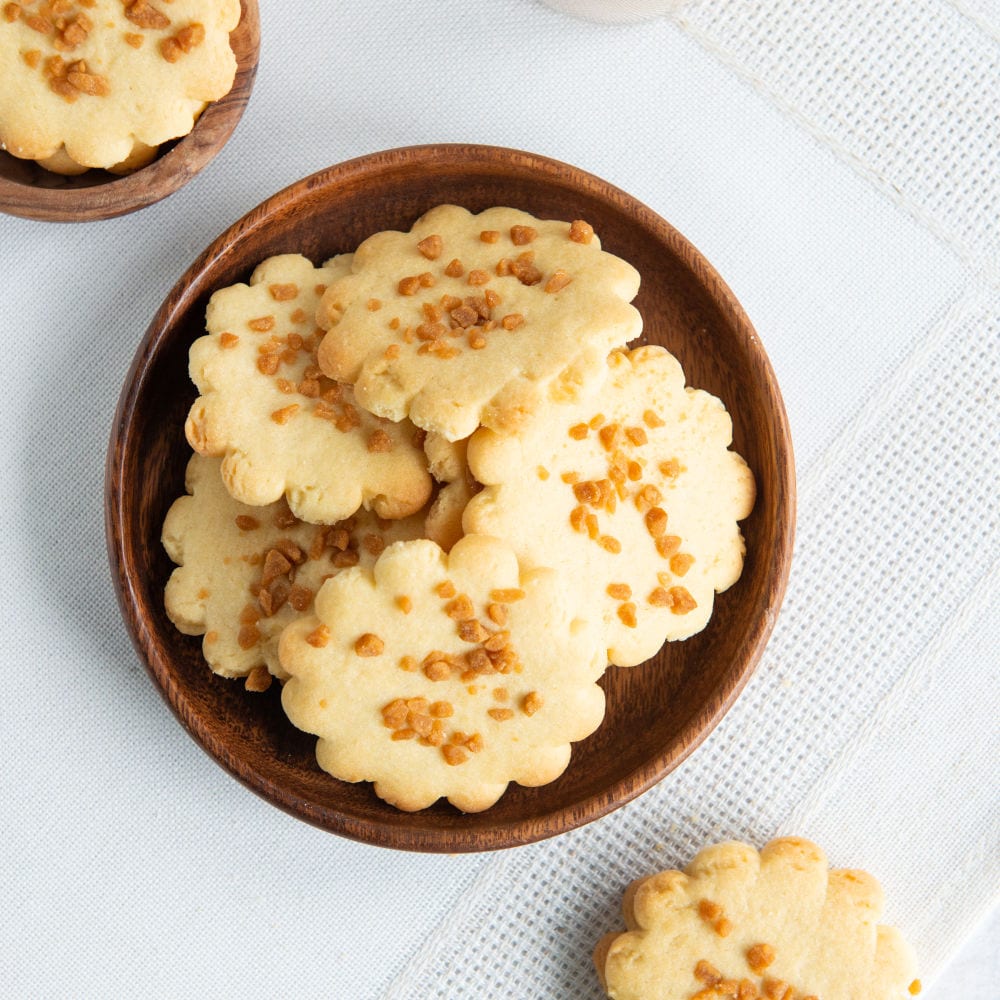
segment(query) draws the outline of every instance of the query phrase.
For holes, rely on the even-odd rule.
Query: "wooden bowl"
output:
[[[536,841],[596,819],[650,788],[695,749],[728,709],[748,679],[767,641],[785,590],[794,533],[795,490],[792,453],[784,408],[771,366],[747,317],[726,285],[696,250],[665,221],[624,192],[576,168],[529,153],[484,146],[440,145],[398,149],[362,157],[314,174],[267,200],[220,236],[189,268],[160,307],[139,347],[118,405],[107,461],[106,518],[109,553],[123,616],[138,651],[170,707],[200,745],[236,778],[277,806],[330,831],[374,844],[413,850],[459,852],[495,849]],[[165,615],[162,594],[172,566],[159,541],[168,505],[184,491],[184,469],[190,453],[182,426],[196,392],[188,377],[188,346],[204,332],[205,308],[212,291],[248,278],[256,263],[275,253],[302,252],[316,263],[355,248],[365,237],[386,228],[407,229],[425,210],[446,201],[475,210],[506,203],[542,217],[589,220],[601,236],[603,246],[634,264],[643,277],[636,303],[645,320],[644,341],[663,344],[680,358],[690,383],[719,395],[733,415],[736,448],[747,460],[759,486],[754,512],[743,524],[748,553],[740,582],[720,597],[707,630],[687,641],[667,645],[654,660],[633,668],[611,668],[604,677],[607,717],[597,732],[574,747],[572,762],[561,779],[537,789],[512,785],[496,806],[467,816],[445,803],[407,815],[378,800],[369,784],[342,783],[318,769],[313,754],[315,738],[294,730],[282,714],[278,684],[262,696],[212,674],[201,657],[201,640],[180,635]]]
[[[32,161],[17,158],[0,150],[0,212],[41,221],[80,222],[106,219],[130,213],[160,201],[187,183],[215,157],[228,140],[242,117],[252,91],[259,61],[260,39],[258,0],[241,0],[241,21],[229,37],[237,62],[237,71],[232,90],[222,98],[208,105],[188,135],[163,145],[154,161],[131,174],[120,176],[95,168],[75,176],[64,176],[47,170]]]

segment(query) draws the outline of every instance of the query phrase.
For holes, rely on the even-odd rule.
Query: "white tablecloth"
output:
[[[822,843],[834,864],[869,868],[886,887],[888,914],[916,946],[924,982],[932,981],[993,902],[1000,879],[996,704],[1000,637],[998,374],[1000,370],[1000,10],[994,0],[760,0],[754,4],[692,0],[667,17],[616,27],[570,18],[531,0],[349,0],[307,6],[262,0],[263,52],[255,94],[236,136],[204,174],[165,202],[126,218],[72,227],[0,217],[0,328],[7,331],[1,450],[0,725],[6,754],[0,777],[1,995],[15,997],[599,997],[588,951],[600,934],[618,925],[621,890],[633,877],[686,862],[701,843],[735,836],[760,844],[776,833],[798,832]],[[311,828],[273,809],[226,776],[180,729],[140,667],[119,618],[105,560],[102,519],[103,458],[115,402],[134,350],[158,304],[194,256],[225,227],[268,195],[316,169],[371,150],[432,141],[482,142],[525,148],[579,165],[631,192],[678,227],[716,266],[747,308],[773,361],[787,403],[799,466],[799,534],[786,606],[755,679],[712,737],[663,784],[605,820],[546,843],[489,856],[416,856],[357,845]],[[994,991],[991,980],[940,979],[927,993],[940,1000]]]

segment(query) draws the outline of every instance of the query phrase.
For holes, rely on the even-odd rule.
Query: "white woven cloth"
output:
[[[0,995],[15,997],[599,998],[589,950],[618,921],[621,892],[631,878],[683,863],[706,841],[800,833],[823,843],[833,864],[868,868],[884,883],[890,919],[914,942],[924,982],[932,981],[995,899],[1000,880],[997,704],[1000,637],[1000,104],[1000,8],[990,0],[761,0],[753,4],[692,0],[666,16],[619,26],[586,22],[528,0],[405,0],[298,5],[262,0],[263,53],[256,91],[236,136],[204,174],[164,203],[123,219],[74,227],[0,217],[0,328],[8,330],[0,448],[0,608],[1,840]],[[159,302],[196,254],[227,225],[279,188],[326,165],[376,149],[429,141],[482,142],[526,148],[580,165],[631,192],[678,227],[711,259],[746,307],[774,363],[789,412],[799,468],[799,529],[788,598],[756,677],[708,742],[656,789],[598,823],[545,843],[486,857],[417,856],[360,846],[310,828],[262,803],[215,766],[175,723],[135,658],[118,615],[105,561],[102,518],[103,459],[115,402],[134,350]],[[927,991],[932,1000],[962,997],[945,978]]]

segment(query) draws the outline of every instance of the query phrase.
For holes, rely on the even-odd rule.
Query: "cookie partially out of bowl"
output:
[[[121,397],[108,457],[107,512],[109,550],[123,614],[137,649],[166,700],[195,739],[230,773],[277,806],[330,831],[378,845],[429,851],[479,851],[527,843],[568,830],[602,816],[655,784],[691,752],[718,722],[745,684],[770,634],[787,580],[794,521],[794,475],[786,418],[773,373],[749,321],[724,283],[693,247],[651,210],[606,182],[560,162],[520,151],[492,147],[443,145],[407,148],[374,154],[322,171],[274,196],[220,236],[185,274],[156,315],[139,349]],[[181,493],[188,452],[182,425],[196,394],[187,372],[189,345],[203,333],[206,303],[214,291],[247,279],[259,261],[294,248],[316,263],[354,249],[374,231],[404,230],[443,199],[476,212],[500,203],[513,204],[541,219],[587,219],[601,235],[603,247],[633,264],[644,279],[635,304],[644,319],[644,342],[663,345],[679,359],[691,383],[732,403],[734,448],[744,456],[759,488],[755,510],[743,524],[747,555],[741,579],[719,598],[709,627],[684,643],[669,644],[647,663],[608,671],[601,681],[608,709],[602,727],[575,746],[572,761],[559,779],[539,788],[512,787],[488,812],[464,814],[441,802],[419,812],[401,813],[378,799],[369,785],[333,781],[314,762],[315,738],[294,731],[282,713],[277,687],[250,699],[240,687],[207,671],[198,639],[178,633],[163,610],[163,589],[173,567],[159,543],[160,526],[172,500]]]
[[[253,85],[259,50],[259,20],[256,0],[170,0],[21,0],[0,5],[0,116],[0,211],[40,220],[79,221],[112,217],[152,204],[183,185],[217,154],[239,121]]]
[[[167,6],[145,0],[21,0],[5,3],[0,20],[0,74],[7,82],[0,92],[0,146],[18,158],[31,159],[59,174],[79,174],[92,167],[125,173],[149,163],[161,143],[188,134],[207,104],[224,96],[232,88],[237,68],[229,37],[241,18],[239,0],[174,0]]]

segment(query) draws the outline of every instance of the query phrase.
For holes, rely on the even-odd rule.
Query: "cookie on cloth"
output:
[[[912,951],[897,929],[878,923],[884,907],[882,889],[872,875],[857,870],[829,870],[822,849],[799,837],[771,840],[760,853],[746,844],[730,842],[704,848],[684,871],[666,871],[635,882],[627,889],[622,907],[628,932],[607,935],[596,947],[593,960],[608,996],[619,1000],[903,1000],[920,992]]]
[[[125,172],[148,163],[163,142],[188,134],[205,106],[231,91],[237,67],[228,36],[240,22],[240,0],[18,0],[0,5],[0,148],[19,158],[33,159],[54,172],[73,174],[95,167]]]
[[[462,519],[466,505],[482,488],[472,475],[467,462],[467,439],[451,442],[437,434],[427,434],[424,445],[431,473],[437,481],[443,484],[438,491],[425,518],[425,537],[435,542],[448,552],[463,535]]]
[[[287,627],[278,646],[282,667],[290,676],[282,692],[283,707],[294,726],[319,736],[316,752],[320,767],[345,782],[373,781],[376,795],[404,811],[421,810],[443,796],[463,812],[481,811],[494,804],[511,781],[532,787],[550,782],[562,773],[570,760],[570,744],[592,734],[604,716],[604,695],[596,682],[604,669],[603,651],[594,630],[565,599],[558,576],[546,569],[522,573],[511,549],[498,539],[467,535],[447,554],[429,540],[397,543],[384,551],[371,570],[359,566],[328,581],[315,598],[315,613]]]
[[[226,677],[247,677],[250,689],[261,690],[269,686],[271,674],[281,677],[276,646],[281,632],[290,621],[311,610],[314,596],[327,578],[355,565],[370,566],[389,543],[421,537],[424,522],[420,514],[390,522],[364,510],[333,526],[317,526],[297,520],[283,499],[265,507],[252,507],[233,500],[223,484],[219,459],[193,455],[186,470],[186,494],[173,503],[164,522],[162,540],[169,556],[177,565],[166,586],[165,605],[169,617],[183,634],[204,635],[203,653],[212,671]]]
[[[515,436],[482,429],[470,439],[468,454],[472,474],[487,487],[469,502],[463,517],[464,530],[509,539],[523,564],[553,567],[574,588],[581,613],[602,620],[609,661],[620,666],[636,665],[654,655],[665,641],[685,638],[703,629],[710,618],[715,593],[733,585],[742,571],[744,545],[737,522],[749,514],[754,500],[754,478],[742,458],[730,449],[733,425],[721,401],[706,392],[685,387],[684,374],[677,360],[661,347],[646,346],[627,352],[612,352],[606,360],[607,380],[599,391],[573,403],[549,404]]]
[[[333,524],[363,507],[387,518],[401,518],[420,510],[430,496],[431,481],[422,447],[415,440],[416,430],[410,422],[392,423],[375,417],[355,405],[352,390],[323,376],[316,365],[315,349],[320,335],[314,324],[316,304],[327,285],[350,268],[349,257],[338,257],[319,268],[297,253],[271,257],[256,268],[248,284],[237,284],[214,293],[207,308],[207,335],[195,341],[190,350],[190,373],[201,395],[192,406],[186,424],[187,440],[200,455],[223,456],[222,474],[228,490],[239,501],[259,507],[285,497],[296,516],[311,522]]]
[[[477,215],[453,204],[428,211],[408,232],[388,231],[369,236],[356,251],[350,275],[330,285],[317,317],[327,332],[318,354],[320,367],[331,377],[353,384],[358,402],[369,411],[398,421],[407,416],[417,425],[454,441],[469,436],[480,424],[499,429],[517,429],[547,397],[573,398],[581,385],[601,379],[605,354],[639,335],[642,320],[630,302],[639,288],[639,275],[631,265],[603,250],[590,225],[537,219],[512,208],[491,208]]]

